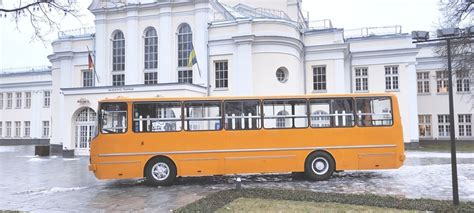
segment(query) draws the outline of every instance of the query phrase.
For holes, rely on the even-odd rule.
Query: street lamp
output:
[[[454,40],[469,38],[474,38],[474,25],[463,30],[461,30],[458,28],[449,28],[437,30],[437,38],[429,40],[429,33],[425,31],[416,31],[412,32],[412,38],[415,40],[414,43],[434,42],[439,41],[445,41],[447,45],[448,71],[448,76],[449,84],[448,82],[449,98],[450,133],[451,153],[452,180],[453,196],[453,201],[454,205],[459,205],[458,181],[457,174],[457,166],[456,151],[455,134],[454,111],[453,88],[452,70],[451,55],[451,41]]]

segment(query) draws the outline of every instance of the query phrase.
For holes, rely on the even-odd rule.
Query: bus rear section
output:
[[[376,96],[363,95],[351,96],[321,96],[229,98],[175,99],[143,99],[111,100],[101,102],[99,113],[99,135],[91,142],[91,169],[99,179],[111,179],[146,178],[151,185],[170,185],[177,176],[201,176],[243,174],[303,172],[312,180],[327,180],[335,170],[355,170],[396,169],[403,165],[405,158],[401,123],[397,100],[395,96],[385,94]]]

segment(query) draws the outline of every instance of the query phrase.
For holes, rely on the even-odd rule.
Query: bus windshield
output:
[[[99,124],[101,133],[105,134],[116,133],[125,133],[127,130],[127,103],[102,103],[100,106]]]

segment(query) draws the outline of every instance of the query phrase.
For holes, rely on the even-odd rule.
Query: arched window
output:
[[[125,71],[125,40],[124,35],[121,31],[117,31],[113,34],[112,47],[112,56],[113,60],[112,62],[112,66],[113,76],[112,74],[113,81],[113,85],[116,86],[120,86],[125,84],[125,74],[122,72]]]
[[[96,116],[97,115],[95,111],[90,108],[84,108],[78,113],[76,118],[75,119],[75,147],[78,149],[87,149],[89,148],[89,144],[91,140],[94,136]]]
[[[187,24],[183,24],[179,27],[178,32],[178,82],[183,83],[192,83],[193,79],[193,77],[192,68],[188,66],[189,57],[191,52],[193,48],[192,37],[192,32],[190,26]]]
[[[158,39],[156,30],[151,27],[147,29],[146,30],[144,34],[144,61],[145,75],[144,73],[145,84],[157,84],[158,82],[157,77],[158,55]]]
[[[320,110],[319,110],[312,113],[313,116],[311,118],[311,126],[314,127],[329,127],[331,126],[330,119],[328,112]]]
[[[276,128],[285,128],[289,126],[290,120],[289,118],[282,117],[278,117],[280,118],[277,118],[276,123]],[[285,110],[278,112],[277,116],[287,116],[290,114],[286,111]]]

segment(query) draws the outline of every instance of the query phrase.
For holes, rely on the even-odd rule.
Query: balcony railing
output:
[[[84,28],[75,29],[71,30],[63,31],[58,32],[58,38],[61,39],[76,38],[83,37],[87,37],[95,33],[95,28],[93,27],[86,27]]]
[[[394,26],[373,27],[371,27],[345,30],[344,33],[345,38],[360,38],[374,36],[393,35],[402,34],[402,27],[398,25]]]

